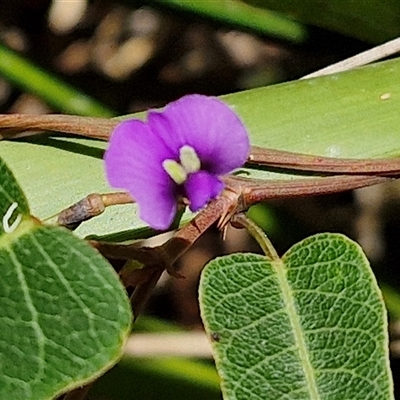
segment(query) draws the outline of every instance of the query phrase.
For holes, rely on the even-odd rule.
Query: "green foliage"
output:
[[[373,43],[380,43],[394,38],[400,35],[400,27],[398,23],[398,17],[400,10],[400,5],[398,1],[394,0],[343,1],[341,0],[331,0],[328,2],[322,2],[314,0],[293,0],[289,1],[271,0],[244,0],[246,3],[265,9],[275,10],[291,16],[302,22],[327,29]]]
[[[221,257],[210,262],[203,271],[200,287],[200,304],[205,328],[213,343],[218,370],[221,377],[225,400],[252,399],[326,399],[335,400],[393,399],[388,360],[388,346],[386,312],[380,293],[367,260],[360,247],[342,235],[332,234],[319,234],[296,244],[279,260],[269,260],[264,256],[252,254],[237,254]]]
[[[6,165],[0,159],[0,171],[2,179],[0,183],[0,210],[2,218],[0,233],[0,267],[2,271],[0,280],[0,398],[11,400],[31,400],[50,399],[60,393],[88,382],[112,366],[120,358],[122,346],[130,330],[131,318],[130,304],[116,274],[110,265],[91,247],[62,228],[43,226],[29,215],[29,209],[24,195]]]
[[[26,197],[5,164],[0,160],[0,266],[3,272],[0,278],[0,398],[10,400],[50,399],[61,393],[95,379],[119,360],[123,343],[130,331],[131,311],[125,292],[111,266],[90,247],[64,229],[43,226],[32,214],[43,220],[91,193],[110,191],[103,174],[102,157],[106,143],[87,139],[42,137],[11,142],[0,142],[0,156],[11,165],[29,200],[31,212]],[[324,234],[307,239],[296,245],[281,259],[272,261],[255,254],[231,255],[212,261],[204,272],[201,285],[201,305],[206,328],[213,342],[225,398],[231,400],[255,398],[335,399],[392,399],[392,382],[389,374],[386,316],[381,297],[365,256],[357,245],[340,235]],[[252,144],[296,152],[335,157],[374,158],[400,155],[398,136],[400,92],[398,85],[400,60],[393,60],[352,71],[307,81],[294,82],[233,94],[222,98],[238,112],[250,131]],[[150,3],[177,8],[265,34],[296,42],[304,42],[307,33],[303,25],[264,8],[271,8],[309,24],[316,25],[371,42],[380,42],[400,34],[396,18],[399,6],[394,0],[341,3],[335,0],[321,8],[315,2],[239,1],[235,0],[202,2],[187,0],[157,0]],[[195,399],[219,398],[217,375],[209,367],[187,360],[134,360],[126,358],[95,385],[94,393],[116,399],[149,398],[182,398],[193,390]],[[0,75],[21,88],[33,93],[63,112],[95,116],[113,116],[108,109],[4,47],[0,45]],[[153,235],[137,217],[135,205],[108,208],[102,216],[82,225],[77,232],[82,237],[92,234],[120,239],[126,232],[131,238]],[[241,172],[247,176],[273,180],[293,178],[293,174],[244,168]],[[387,289],[393,315],[399,314],[397,294]]]
[[[292,20],[278,13],[261,9],[247,4],[240,0],[220,0],[214,1],[180,0],[147,0],[156,7],[158,4],[186,11],[215,19],[241,28],[250,29],[263,34],[294,42],[303,42],[307,36],[307,29],[299,23]]]
[[[98,102],[69,85],[60,79],[50,74],[15,52],[0,44],[0,75],[17,86],[31,93],[33,93],[57,109],[66,113],[81,115],[105,117],[110,117],[114,114]]]
[[[305,81],[298,81],[236,93],[222,98],[236,110],[245,123],[250,133],[252,144],[281,150],[335,157],[364,158],[387,157],[400,155],[400,144],[398,138],[400,95],[398,80],[400,72],[400,60],[396,59],[347,72]],[[101,156],[106,143],[85,139],[49,138],[15,142],[0,142],[0,156],[12,167],[30,202],[33,214],[42,219],[49,217],[93,192],[106,192],[110,190],[105,180]],[[102,235],[116,234],[138,228],[143,229],[144,225],[139,219],[134,204],[106,210],[103,215],[79,226],[77,233],[81,236],[93,234]],[[293,179],[293,174],[271,172],[265,169],[242,169],[246,176],[268,179]]]

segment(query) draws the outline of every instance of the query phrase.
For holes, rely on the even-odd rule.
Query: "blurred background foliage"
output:
[[[110,116],[130,113],[161,105],[188,93],[219,95],[296,79],[306,74],[398,36],[400,32],[400,4],[395,0],[346,1],[294,0],[287,2],[272,0],[222,0],[210,1],[168,0],[146,1],[122,0],[2,0],[0,23],[0,112],[37,114],[59,112],[85,115]],[[382,285],[391,284],[385,295],[393,313],[391,324],[393,373],[396,387],[400,349],[400,325],[394,316],[400,314],[397,290],[400,285],[399,209],[400,185],[392,184],[329,196],[271,202],[252,208],[250,213],[268,233],[281,254],[297,241],[315,232],[330,231],[345,233],[362,244]],[[206,346],[203,354],[207,360],[199,362],[190,358],[138,358],[137,350],[128,351],[122,362],[98,381],[89,394],[89,399],[183,399],[189,396],[194,399],[220,399],[218,380]],[[241,231],[229,230],[226,241],[222,241],[217,231],[210,230],[181,261],[181,272],[187,279],[178,280],[165,276],[157,287],[147,309],[146,314],[165,320],[160,322],[142,316],[135,329],[148,332],[178,332],[184,327],[186,332],[201,332],[197,298],[198,275],[205,262],[219,254],[243,250],[257,251],[255,244]],[[146,345],[151,353],[151,339]]]

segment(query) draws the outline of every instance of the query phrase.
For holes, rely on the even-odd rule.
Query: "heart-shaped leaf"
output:
[[[206,330],[212,341],[225,400],[254,399],[323,399],[338,400],[393,399],[392,386],[388,362],[388,346],[386,314],[382,298],[366,258],[359,246],[342,235],[334,234],[319,234],[294,245],[281,259],[270,261],[265,256],[252,254],[236,254],[219,258],[210,262],[203,272],[200,287],[201,311]]]
[[[114,270],[94,249],[62,228],[44,226],[37,220],[29,215],[29,209],[24,195],[6,165],[0,159],[0,209],[2,221],[0,228],[0,344],[0,398],[10,400],[32,400],[51,399],[58,394],[90,381],[113,365],[121,355],[122,346],[130,330],[131,320],[131,310],[126,294]]]

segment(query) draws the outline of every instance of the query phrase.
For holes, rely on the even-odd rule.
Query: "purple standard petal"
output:
[[[140,218],[154,228],[162,230],[167,229],[173,221],[176,211],[175,185],[162,167],[162,161],[172,156],[170,152],[165,146],[162,140],[149,129],[148,125],[138,120],[129,120],[118,125],[112,135],[104,158],[106,175],[110,185],[116,188],[122,188],[128,191],[138,203]]]
[[[150,112],[148,118],[149,127],[160,137],[176,158],[180,147],[184,145],[189,145],[194,148],[202,163],[202,169],[217,175],[224,175],[241,166],[245,163],[250,150],[248,134],[243,124],[231,108],[216,98],[199,95],[188,95],[170,104],[161,112]]]
[[[194,212],[202,208],[211,200],[217,197],[222,191],[224,187],[223,182],[213,175],[208,173],[204,171],[200,171],[189,175],[184,185],[186,194],[190,202],[190,210]]]

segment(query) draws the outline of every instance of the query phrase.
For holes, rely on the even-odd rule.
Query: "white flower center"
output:
[[[191,146],[185,145],[180,148],[179,155],[179,162],[171,159],[167,159],[163,161],[162,165],[164,169],[171,178],[177,184],[182,184],[186,181],[188,174],[196,172],[200,170],[201,164],[200,160],[195,150]]]

